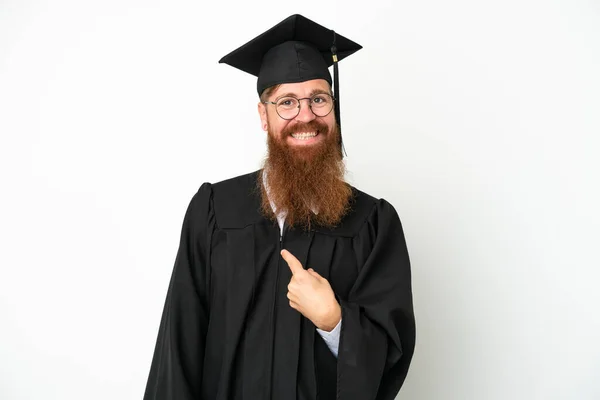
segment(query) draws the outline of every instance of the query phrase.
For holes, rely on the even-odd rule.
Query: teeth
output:
[[[293,133],[291,136],[296,139],[306,139],[311,138],[316,136],[318,134],[315,132],[299,132],[297,133]]]

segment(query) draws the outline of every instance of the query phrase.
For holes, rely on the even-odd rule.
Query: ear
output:
[[[258,111],[261,122],[261,126],[264,131],[268,131],[268,122],[266,108],[265,104],[259,101],[258,106]]]

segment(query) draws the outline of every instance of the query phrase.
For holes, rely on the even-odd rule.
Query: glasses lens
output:
[[[299,102],[300,100],[294,97],[285,97],[278,100],[276,104],[276,110],[280,117],[284,119],[293,119],[300,113],[300,106]],[[310,108],[316,116],[323,117],[329,114],[333,108],[333,99],[331,95],[323,93],[324,94],[316,94],[310,98]]]
[[[333,100],[331,96],[327,94],[317,94],[311,98],[311,108],[314,114],[318,116],[325,116],[331,112],[333,105]]]
[[[277,111],[280,116],[285,119],[293,119],[299,112],[299,105],[298,99],[291,97],[285,97],[277,101]]]

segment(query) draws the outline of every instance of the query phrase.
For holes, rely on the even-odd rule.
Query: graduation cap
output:
[[[258,77],[257,88],[259,97],[265,89],[278,84],[289,83],[296,83],[314,79],[325,79],[332,86],[332,80],[328,68],[333,65],[334,69],[334,77],[333,81],[335,102],[335,113],[337,122],[341,130],[338,62],[362,48],[362,46],[311,20],[299,14],[290,16],[260,35],[223,57],[219,62],[227,64]]]

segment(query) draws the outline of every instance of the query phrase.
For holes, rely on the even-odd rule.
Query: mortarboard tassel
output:
[[[343,143],[341,131],[340,101],[339,80],[339,75],[338,62],[336,42],[336,36],[335,31],[331,31],[333,32],[333,43],[331,47],[331,51],[332,55],[334,72],[334,98],[335,96],[334,110],[339,129],[340,139],[340,151],[342,152],[342,156],[347,155]]]

